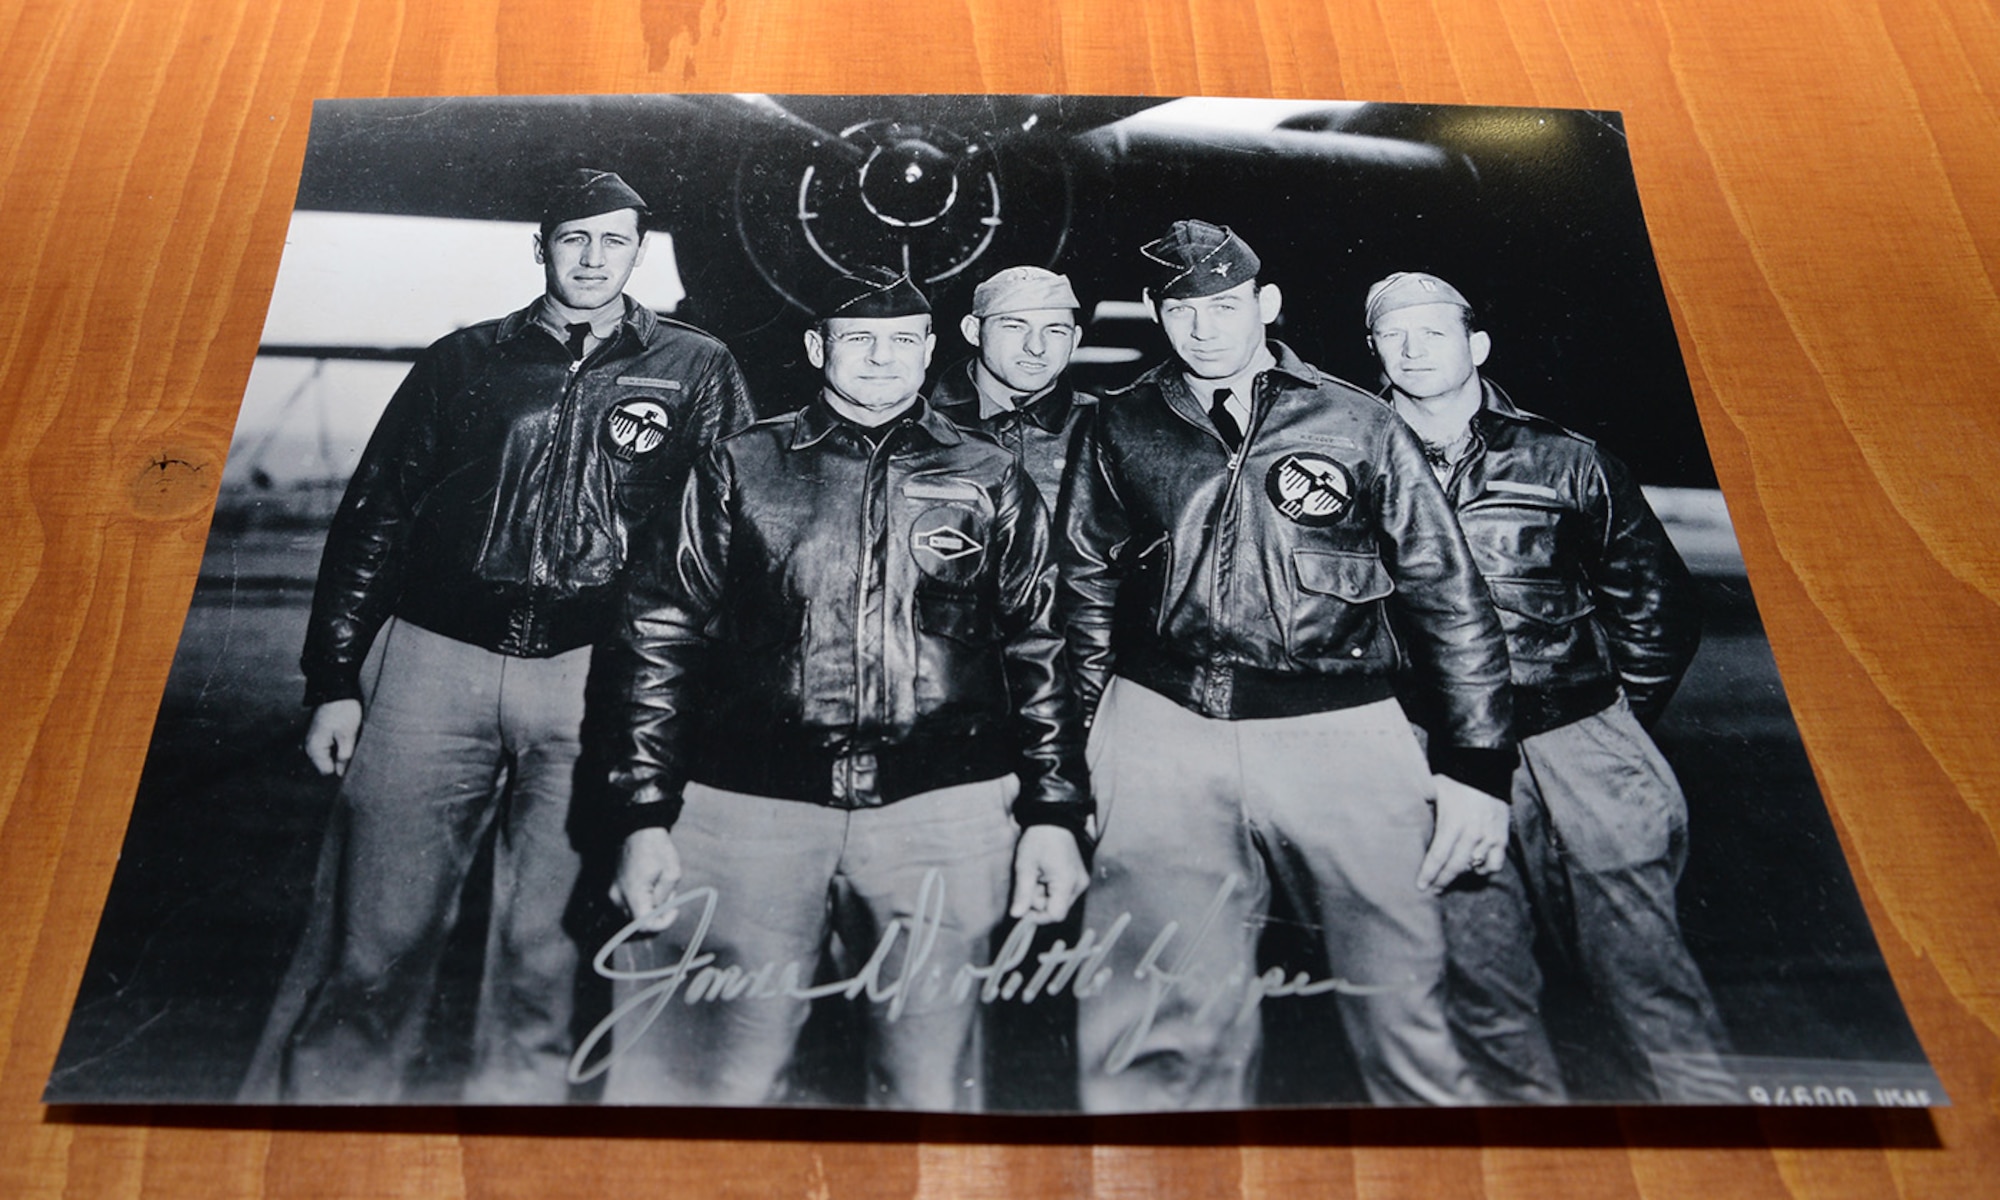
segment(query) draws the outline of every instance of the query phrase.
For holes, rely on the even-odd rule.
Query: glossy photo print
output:
[[[658,95],[319,102],[278,278],[120,859],[45,1098],[51,1104],[812,1106],[965,1113],[1143,1113],[1299,1106],[1600,1104],[1910,1106],[1947,1104],[1878,950],[1790,711],[1707,450],[1651,250],[1618,113],[1344,102],[1096,97]]]

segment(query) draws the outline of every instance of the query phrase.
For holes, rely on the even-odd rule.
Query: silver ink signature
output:
[[[1359,985],[1337,977],[1314,980],[1304,972],[1288,975],[1284,968],[1274,967],[1250,976],[1238,966],[1220,980],[1204,979],[1196,969],[1196,952],[1213,932],[1228,900],[1242,884],[1242,876],[1232,873],[1225,878],[1184,944],[1174,947],[1181,923],[1169,920],[1150,945],[1132,974],[1148,988],[1146,1004],[1138,1018],[1114,1042],[1104,1063],[1107,1074],[1117,1074],[1132,1064],[1162,1011],[1182,993],[1207,993],[1197,1006],[1193,1020],[1199,1024],[1240,990],[1240,1005],[1230,1024],[1253,1016],[1265,998],[1314,996],[1330,993],[1369,995],[1399,990],[1403,985]],[[1113,931],[1121,931],[1129,916],[1121,916]],[[1172,966],[1164,965],[1169,949],[1175,950]]]
[[[1102,934],[1085,927],[1074,947],[1061,940],[1034,957],[1033,970],[1025,970],[1038,926],[1017,922],[987,966],[962,965],[947,986],[939,967],[928,967],[944,917],[944,878],[935,868],[925,874],[914,913],[889,921],[865,963],[851,977],[815,985],[809,982],[818,964],[797,962],[717,966],[715,953],[703,948],[720,901],[716,888],[704,886],[672,894],[652,913],[641,914],[612,936],[593,957],[592,968],[602,978],[645,985],[619,1002],[584,1038],[568,1064],[571,1083],[582,1083],[603,1073],[650,1029],[678,994],[686,1005],[781,997],[807,1002],[834,996],[888,1004],[884,1019],[896,1021],[913,995],[934,1000],[946,986],[955,1002],[1029,1002],[1068,990],[1081,1002],[1101,994],[1115,975],[1105,963],[1133,920],[1129,913],[1119,915]],[[1106,1066],[1113,1074],[1129,1066],[1163,1009],[1181,993],[1208,992],[1197,1011],[1202,1017],[1240,992],[1238,1019],[1250,1016],[1266,997],[1381,993],[1395,987],[1353,984],[1336,977],[1320,979],[1274,967],[1252,977],[1237,969],[1221,980],[1203,979],[1195,968],[1196,951],[1211,934],[1230,896],[1242,885],[1241,876],[1228,875],[1183,945],[1175,946],[1181,923],[1172,920],[1159,932],[1132,973],[1148,989],[1145,1009],[1114,1044]],[[672,912],[677,922],[698,906],[694,929],[673,963],[639,970],[614,965],[615,953],[638,936],[641,923],[659,912]],[[615,1030],[619,1035],[599,1059],[590,1057]],[[901,963],[892,972],[889,961],[906,942]]]

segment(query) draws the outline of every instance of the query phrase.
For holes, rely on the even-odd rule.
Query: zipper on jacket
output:
[[[558,519],[551,521],[551,507],[562,494],[574,494],[574,489],[567,488],[567,469],[575,457],[569,445],[569,431],[574,413],[574,402],[579,387],[581,370],[591,355],[571,360],[566,369],[555,429],[552,433],[549,468],[545,473],[540,508],[540,523],[533,536],[530,578],[534,586],[546,586],[549,582],[549,556],[547,542],[551,530],[561,530],[568,516],[567,512],[553,514]]]
[[[879,513],[885,542],[888,528],[888,459],[891,455],[890,445],[897,434],[891,428],[876,445],[863,435],[860,440],[866,450],[860,519],[861,555],[855,609],[855,724],[858,729],[876,715],[867,703],[872,690],[876,700],[875,709],[881,709],[886,698],[886,679],[878,690],[866,667],[869,659],[866,648],[873,633],[867,599],[871,587],[878,593],[882,610],[874,623],[881,630],[880,653],[875,656],[881,673],[886,676],[888,605],[886,578],[880,588],[875,588],[874,574],[883,569],[882,556],[877,554],[873,515]],[[877,465],[878,454],[883,461],[878,480]],[[878,484],[881,495],[877,503]]]
[[[1228,541],[1228,575],[1232,582],[1237,558],[1235,529],[1238,522],[1240,476],[1255,436],[1259,432],[1267,405],[1259,404],[1268,378],[1268,371],[1257,375],[1250,389],[1250,419],[1239,444],[1230,454],[1226,487],[1216,519],[1213,550],[1219,560],[1223,550],[1223,534],[1226,527],[1231,535]],[[1224,572],[1217,568],[1211,580],[1210,610],[1213,622],[1221,633],[1234,633],[1227,621],[1228,608],[1223,602]]]

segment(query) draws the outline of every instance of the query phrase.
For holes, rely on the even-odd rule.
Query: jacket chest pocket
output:
[[[968,706],[976,708],[1006,694],[999,643],[999,634],[992,606],[975,594],[921,585],[912,596],[912,619],[916,629],[911,687],[917,711],[931,713]]]
[[[1296,592],[1286,629],[1288,654],[1299,665],[1325,664],[1330,660],[1363,660],[1384,635],[1380,603],[1394,592],[1394,583],[1376,556],[1364,553],[1295,549],[1292,555]]]
[[[906,481],[901,489],[906,504],[917,511],[908,528],[908,550],[917,574],[910,601],[916,659],[914,684],[919,707],[929,710],[945,703],[966,683],[990,684],[988,659],[998,659],[991,649],[999,637],[993,603],[987,598],[995,553],[991,507],[984,493],[972,482],[946,477],[919,477]]]
[[[1560,559],[1563,520],[1568,510],[1553,496],[1546,498],[1527,494],[1484,492],[1459,509],[1460,525],[1484,574],[1503,576],[1537,568],[1554,568]]]
[[[990,606],[982,602],[978,596],[940,588],[919,587],[913,595],[913,619],[921,634],[944,639],[965,647],[982,647],[992,644],[998,637]]]
[[[1588,629],[1584,622],[1594,611],[1594,605],[1582,585],[1566,581],[1493,576],[1486,583],[1505,630],[1510,655],[1520,663],[1563,661],[1570,653],[1578,637]]]

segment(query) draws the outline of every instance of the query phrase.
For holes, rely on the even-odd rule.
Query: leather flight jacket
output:
[[[439,340],[421,355],[379,421],[329,530],[302,660],[308,705],[361,696],[360,667],[374,637],[391,614],[444,636],[516,657],[546,657],[590,644],[607,632],[616,615],[620,579],[633,531],[672,505],[697,450],[755,417],[742,376],[723,343],[698,330],[663,318],[627,298],[625,315],[615,334],[580,361],[534,315],[541,300],[502,319],[474,325]]]
[[[944,371],[929,399],[934,409],[962,428],[985,434],[1010,450],[1032,480],[1050,512],[1055,509],[1076,430],[1098,403],[1095,395],[1074,390],[1063,376],[1045,393],[1018,409],[983,417],[980,397],[974,378],[978,360],[969,359]]]
[[[1269,343],[1277,364],[1256,377],[1250,422],[1241,450],[1232,453],[1172,361],[1104,397],[1081,434],[1059,519],[1062,562],[1060,615],[1085,711],[1091,712],[1113,672],[1213,719],[1259,719],[1346,708],[1394,696],[1399,662],[1406,653],[1441,720],[1428,747],[1433,769],[1503,798],[1516,756],[1509,715],[1508,662],[1502,631],[1460,530],[1412,432],[1375,398],[1304,363],[1280,343]]]
[[[1498,385],[1483,380],[1483,404],[1471,422],[1472,447],[1453,464],[1444,482],[1508,636],[1517,731],[1523,737],[1571,723],[1616,703],[1621,687],[1636,716],[1649,725],[1663,710],[1699,647],[1700,618],[1693,580],[1656,515],[1624,466],[1583,436],[1515,406]]]
[[[1010,454],[990,441],[963,432],[919,399],[910,411],[873,432],[840,418],[820,398],[798,413],[764,421],[717,444],[698,464],[682,500],[677,529],[634,564],[621,631],[599,651],[605,701],[592,736],[605,738],[615,824],[624,832],[675,823],[689,779],[732,791],[850,809],[885,805],[921,792],[1014,774],[1022,784],[1012,812],[1022,825],[1053,824],[1083,837],[1091,809],[1083,766],[1081,729],[1053,623],[1055,575],[1046,514]]]

